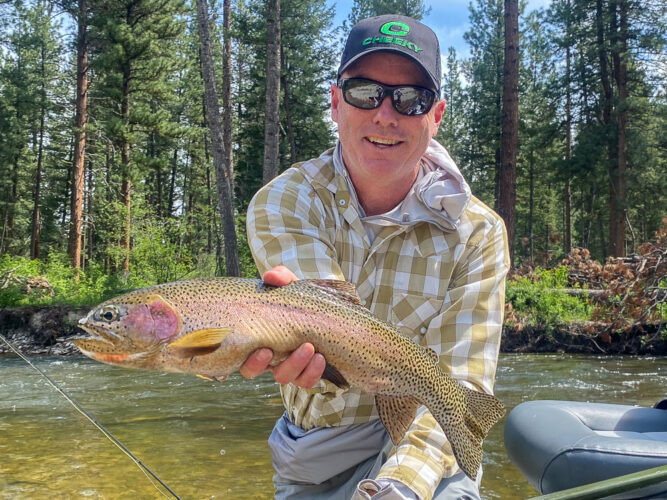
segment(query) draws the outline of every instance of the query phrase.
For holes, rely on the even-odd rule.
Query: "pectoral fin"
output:
[[[397,444],[403,437],[412,423],[415,417],[417,408],[421,405],[418,401],[411,397],[395,397],[376,395],[375,401],[381,421],[388,432],[394,444]]]
[[[168,349],[173,352],[179,357],[186,358],[208,354],[213,352],[218,349],[226,337],[233,331],[232,327],[205,329],[194,331],[183,336],[168,344]]]
[[[344,389],[350,386],[349,384],[341,373],[333,366],[327,363],[323,374],[322,379],[328,380],[337,386]]]

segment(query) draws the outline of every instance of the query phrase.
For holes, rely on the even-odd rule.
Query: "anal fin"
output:
[[[388,432],[394,444],[397,444],[403,437],[412,423],[415,417],[417,408],[421,405],[418,401],[411,397],[398,397],[375,395],[375,401],[381,421]]]

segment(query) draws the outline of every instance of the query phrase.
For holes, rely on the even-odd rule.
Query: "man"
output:
[[[406,336],[437,351],[442,368],[471,388],[491,393],[495,376],[504,302],[504,280],[509,262],[503,221],[475,197],[446,151],[434,139],[445,109],[445,101],[440,99],[440,57],[438,39],[428,27],[405,16],[388,15],[363,20],[350,31],[335,84],[331,88],[331,113],[340,137],[336,147],[309,161],[295,165],[259,191],[248,209],[248,237],[255,261],[266,282],[278,286],[303,278],[334,278],[353,282],[363,303],[379,317],[395,324]],[[271,369],[280,384],[286,410],[270,437],[277,498],[382,498],[386,499],[479,498],[479,485],[463,474],[457,466],[446,437],[426,408],[421,408],[404,439],[394,448],[378,418],[372,397],[352,387],[344,390],[321,378],[326,360],[306,343],[281,364],[270,367],[272,352],[263,348],[249,357],[240,372],[250,378]]]

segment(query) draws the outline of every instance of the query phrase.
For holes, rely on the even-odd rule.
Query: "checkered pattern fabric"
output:
[[[327,278],[347,280],[355,284],[360,298],[375,315],[396,325],[404,335],[438,353],[442,368],[464,384],[490,394],[493,390],[500,340],[504,301],[504,282],[509,264],[506,235],[503,220],[473,196],[461,218],[457,231],[445,232],[429,222],[420,222],[413,225],[384,227],[371,243],[349,192],[346,179],[334,171],[333,148],[317,158],[293,166],[258,192],[249,206],[247,224],[249,243],[260,274],[282,263],[301,278]],[[378,476],[402,481],[424,499],[429,500],[441,478],[450,476],[459,471],[444,433],[429,412],[424,409],[419,415]],[[290,384],[282,387],[283,401],[292,421],[304,429],[360,423],[378,418],[373,397],[353,387],[344,390],[322,379],[314,388],[307,390]]]

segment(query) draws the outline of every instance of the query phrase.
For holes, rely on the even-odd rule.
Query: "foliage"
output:
[[[507,308],[506,323],[520,328],[525,325],[553,326],[573,322],[582,323],[581,331],[586,334],[601,334],[602,341],[608,341],[610,332],[629,332],[637,328],[641,330],[648,325],[664,325],[667,321],[667,237],[667,217],[661,229],[656,234],[655,239],[639,246],[639,252],[623,258],[608,258],[604,265],[593,259],[587,249],[575,248],[561,264],[551,269],[535,268],[525,265],[514,271],[507,284]]]
[[[97,266],[81,271],[77,280],[65,253],[51,253],[46,260],[31,260],[25,257],[11,256],[7,254],[0,256],[0,307],[34,305],[93,305],[128,290],[142,287],[150,284],[133,276],[124,279],[121,275],[109,275]]]
[[[523,276],[517,275],[508,280],[506,298],[510,305],[506,322],[515,326],[519,325],[542,326],[555,326],[562,325],[575,321],[586,321],[590,319],[593,308],[589,300],[571,296],[561,289],[567,286],[568,270],[566,266],[560,266],[553,269],[543,269],[538,267],[530,276]]]
[[[663,226],[656,234],[655,240],[641,244],[637,253],[624,258],[609,257],[604,265],[591,261],[589,253],[585,250],[575,249],[563,262],[569,266],[568,281],[580,285],[594,285],[603,290],[602,300],[595,309],[593,318],[608,325],[608,331],[629,331],[634,327],[654,323],[667,322],[665,304],[667,296],[666,278],[667,274],[667,216],[663,220]]]

